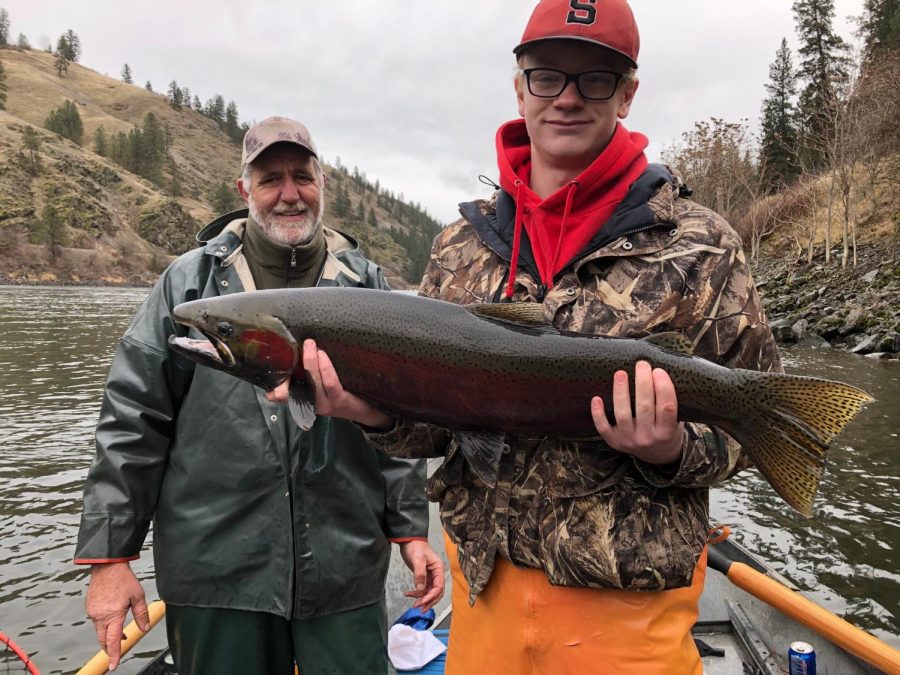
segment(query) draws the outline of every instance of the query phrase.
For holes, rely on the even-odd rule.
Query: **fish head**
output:
[[[222,371],[270,391],[292,374],[299,363],[301,353],[296,340],[282,321],[250,298],[253,294],[249,293],[191,301],[177,305],[171,313],[177,323],[194,328],[207,339],[196,339],[174,335],[169,338],[169,346],[173,351],[202,365]]]

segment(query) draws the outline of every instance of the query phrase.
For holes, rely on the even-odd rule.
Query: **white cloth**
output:
[[[397,624],[391,627],[388,634],[388,653],[393,666],[398,670],[414,670],[422,667],[446,651],[447,647],[428,630],[417,630],[407,625]]]

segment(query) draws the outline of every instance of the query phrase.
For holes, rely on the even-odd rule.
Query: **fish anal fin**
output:
[[[291,380],[290,387],[289,409],[292,417],[299,427],[305,431],[311,429],[316,419],[315,404],[315,391],[308,378],[301,380]]]
[[[664,332],[643,337],[642,340],[669,351],[688,355],[692,355],[694,351],[694,346],[692,341],[683,334],[675,332]]]
[[[543,305],[535,302],[517,302],[515,303],[490,303],[480,304],[476,303],[465,305],[465,309],[478,317],[531,326],[548,327],[552,326],[545,314]]]
[[[470,467],[477,477],[490,487],[496,487],[500,458],[503,453],[505,434],[497,432],[454,431],[454,438],[460,447]]]

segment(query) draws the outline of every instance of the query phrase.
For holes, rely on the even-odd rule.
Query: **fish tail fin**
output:
[[[802,515],[812,518],[813,504],[824,469],[826,451],[832,439],[839,434],[864,405],[874,400],[869,394],[851,385],[822,379],[781,374],[755,373],[743,388],[761,411],[762,417],[745,420],[740,440],[744,450],[762,474],[784,500]]]

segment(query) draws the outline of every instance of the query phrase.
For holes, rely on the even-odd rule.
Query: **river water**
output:
[[[75,672],[97,649],[93,630],[82,610],[87,571],[72,564],[82,487],[93,452],[93,433],[106,372],[118,339],[146,293],[146,289],[0,287],[0,630],[14,637],[45,674]],[[816,601],[900,648],[900,482],[898,452],[900,448],[900,366],[825,349],[794,348],[783,351],[787,371],[842,380],[866,389],[879,400],[865,409],[833,446],[814,521],[807,521],[793,514],[755,472],[746,472],[712,495],[713,517],[731,527],[734,536],[806,591]],[[137,653],[127,658],[118,672],[132,673],[164,643],[162,630],[155,630],[138,647]],[[150,600],[156,598],[148,547],[134,566]]]

